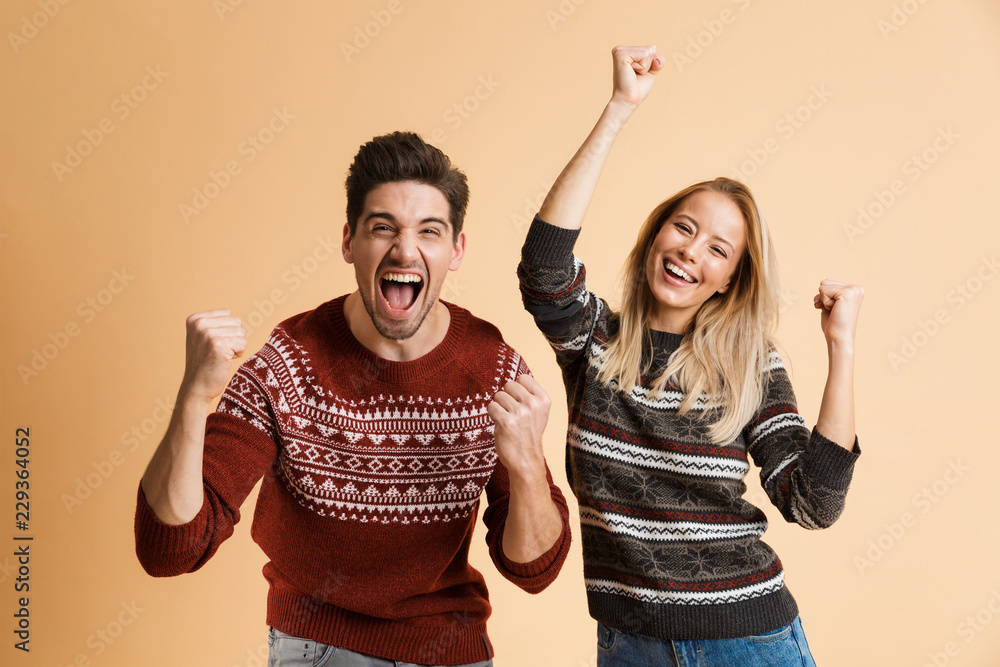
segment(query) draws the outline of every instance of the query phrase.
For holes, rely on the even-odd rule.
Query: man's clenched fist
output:
[[[550,398],[538,382],[531,375],[523,374],[514,381],[508,382],[487,407],[488,413],[495,425],[495,446],[501,462],[511,474],[529,474],[544,470],[544,455],[542,443],[542,436],[549,414]]]
[[[182,384],[182,393],[210,402],[224,391],[230,375],[230,362],[242,355],[246,348],[246,333],[238,317],[233,317],[229,309],[218,309],[193,314],[187,318],[186,363],[184,378]]]

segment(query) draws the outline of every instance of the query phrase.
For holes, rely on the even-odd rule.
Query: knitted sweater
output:
[[[706,422],[699,419],[702,403],[682,418],[676,411],[684,395],[672,382],[662,396],[649,390],[684,335],[651,330],[653,360],[649,372],[625,394],[597,380],[602,355],[620,322],[607,303],[586,290],[584,266],[572,254],[578,231],[564,230],[535,218],[527,235],[518,272],[524,304],[555,351],[563,376],[568,401],[567,476],[579,503],[585,580],[590,612],[595,619],[618,630],[663,639],[716,639],[750,636],[791,624],[799,610],[784,583],[782,564],[773,550],[760,539],[768,524],[763,512],[742,498],[749,455],[760,468],[763,487],[784,518],[812,529],[827,527],[840,515],[859,448],[849,451],[806,428],[796,410],[794,395],[779,356],[773,353],[763,403],[737,439],[723,447],[710,443]]]
[[[343,296],[278,324],[264,347],[240,366],[207,424],[204,457],[204,503],[198,515],[186,525],[170,526],[157,519],[139,488],[135,524],[136,550],[143,567],[153,576],[171,576],[199,569],[232,533],[244,499],[263,475],[250,534],[270,559],[262,571],[269,584],[267,623],[286,633],[380,657],[417,663],[453,665],[482,661],[493,656],[485,625],[491,609],[483,576],[467,561],[481,493],[486,490],[488,506],[483,516],[491,558],[502,575],[526,591],[539,592],[554,580],[568,552],[570,537],[565,499],[549,477],[551,495],[563,518],[563,533],[549,551],[530,563],[513,563],[503,555],[502,540],[509,499],[509,478],[496,453],[487,405],[497,391],[528,368],[492,325],[449,303],[451,322],[445,339],[427,355],[411,362],[390,362],[371,353],[354,338],[343,315]]]

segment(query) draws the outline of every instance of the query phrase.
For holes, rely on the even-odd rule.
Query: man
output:
[[[232,532],[242,502],[263,475],[251,533],[271,561],[262,570],[270,585],[267,620],[271,628],[270,665],[491,665],[492,650],[484,623],[491,612],[484,580],[467,559],[481,492],[487,492],[487,543],[496,568],[525,591],[539,592],[556,577],[570,545],[566,501],[549,476],[540,439],[550,408],[548,397],[493,326],[438,298],[447,271],[459,269],[466,245],[462,225],[468,199],[466,178],[441,151],[412,134],[395,132],[370,141],[359,150],[347,178],[347,215],[342,248],[345,260],[355,266],[357,290],[281,322],[260,351],[244,362],[227,386],[231,360],[242,355],[247,343],[240,321],[224,309],[198,313],[188,318],[186,368],[173,418],[142,479],[138,495],[135,526],[137,553],[146,572],[158,577],[198,570]],[[217,411],[209,416],[209,404],[223,393]]]

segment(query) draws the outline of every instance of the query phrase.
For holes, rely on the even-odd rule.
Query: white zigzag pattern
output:
[[[475,396],[440,398],[390,395],[359,401],[342,398],[317,385],[307,353],[278,326],[263,349],[240,370],[221,401],[219,411],[240,417],[280,443],[285,484],[302,505],[321,515],[362,522],[427,523],[431,521],[449,521],[473,513],[498,459],[493,444],[493,425],[486,410],[491,396],[506,381],[515,379],[522,360],[512,348],[502,344],[497,349],[494,383]],[[276,416],[279,433],[271,422]]]
[[[652,399],[652,389],[643,387],[639,384],[634,384],[629,394],[632,400],[648,407],[661,410],[677,410],[686,395],[682,392],[675,390],[666,391]],[[705,410],[708,406],[708,398],[707,394],[702,393],[691,408],[695,410]]]
[[[627,535],[640,540],[657,542],[680,541],[705,541],[729,539],[750,536],[762,537],[767,526],[767,521],[735,524],[716,525],[682,521],[665,522],[642,519],[606,512],[602,513],[587,507],[580,507],[581,524],[605,530],[611,533]]]
[[[777,351],[772,349],[769,354],[768,359],[768,365],[767,370],[772,371],[778,369],[784,369],[785,367],[782,359],[780,355]]]
[[[757,425],[750,433],[750,442],[748,447],[751,447],[762,437],[783,429],[793,427],[800,427],[805,428],[805,422],[800,414],[789,412],[778,414]]]
[[[640,587],[634,587],[608,580],[585,579],[587,591],[622,595],[641,602],[686,605],[729,604],[754,599],[781,589],[783,585],[784,573],[782,572],[771,579],[749,586],[726,591],[696,592],[663,591]]]
[[[769,483],[794,461],[796,461],[799,457],[800,452],[796,452],[784,458],[781,462],[765,480],[765,485]]]
[[[713,477],[736,480],[742,480],[750,469],[749,465],[746,461],[691,455],[665,451],[659,451],[629,444],[596,434],[571,424],[569,428],[568,439],[570,445],[586,452],[623,462],[627,464],[698,476]]]

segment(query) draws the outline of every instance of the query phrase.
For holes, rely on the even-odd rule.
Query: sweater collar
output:
[[[670,354],[679,347],[683,339],[685,334],[674,333],[652,329],[648,329],[653,349],[659,351],[664,351]]]
[[[445,371],[461,349],[460,344],[465,335],[468,324],[468,311],[449,302],[441,301],[450,310],[450,323],[445,338],[433,349],[418,359],[403,362],[388,360],[377,355],[360,343],[351,331],[344,315],[344,305],[346,294],[327,303],[327,318],[331,341],[338,345],[340,353],[358,367],[359,377],[390,383],[411,381]]]

